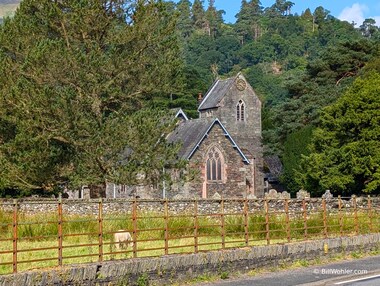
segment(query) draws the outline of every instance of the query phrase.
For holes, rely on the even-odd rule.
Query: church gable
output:
[[[252,182],[252,166],[249,160],[246,156],[236,144],[232,137],[228,134],[223,126],[219,121],[215,120],[205,135],[194,150],[189,159],[189,164],[191,168],[199,170],[201,180],[193,183],[194,190],[198,192],[198,196],[205,198],[222,196],[225,197],[245,197],[250,191],[249,186]]]
[[[168,142],[179,142],[182,144],[181,148],[179,152],[179,157],[186,159],[191,159],[196,151],[199,149],[204,140],[210,137],[211,132],[216,128],[221,129],[221,133],[223,137],[227,139],[233,150],[238,153],[242,160],[248,164],[250,163],[248,158],[243,152],[231,136],[227,130],[219,120],[220,119],[198,119],[194,120],[189,120],[181,123],[172,134],[168,137]]]

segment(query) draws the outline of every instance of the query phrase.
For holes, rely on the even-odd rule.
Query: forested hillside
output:
[[[241,1],[241,9],[237,15],[235,24],[228,24],[223,21],[223,11],[217,10],[214,1],[182,0],[177,3],[169,2],[167,7],[178,15],[177,31],[180,35],[185,63],[184,73],[186,79],[183,92],[173,95],[167,103],[170,106],[180,106],[195,117],[196,95],[199,91],[204,93],[215,78],[233,75],[239,71],[243,72],[264,103],[263,120],[263,128],[265,153],[279,155],[284,165],[282,181],[290,192],[298,191],[302,186],[301,182],[302,172],[300,168],[301,154],[307,155],[313,129],[318,125],[322,108],[333,104],[353,82],[357,77],[365,72],[364,67],[370,63],[372,69],[380,69],[379,55],[380,31],[371,18],[354,27],[351,23],[341,21],[330,15],[326,9],[319,7],[312,11],[308,9],[300,15],[293,14],[291,9],[294,3],[282,0],[276,0],[271,7],[263,7],[259,0]],[[314,184],[315,189],[323,187]]]
[[[169,147],[161,140],[172,128],[166,119],[168,112],[156,111],[181,106],[190,117],[197,117],[197,94],[205,92],[216,78],[231,76],[242,71],[263,102],[263,130],[265,153],[279,156],[285,166],[281,181],[292,194],[305,186],[314,195],[329,187],[334,193],[380,192],[380,100],[375,87],[379,85],[380,61],[380,30],[372,18],[356,26],[333,17],[325,8],[308,9],[299,15],[292,13],[293,1],[275,0],[271,7],[263,7],[259,0],[243,0],[234,24],[224,23],[223,12],[215,8],[215,0],[148,1],[94,0],[33,1],[24,0],[13,18],[5,18],[0,28],[0,195],[29,194],[32,189],[48,193],[68,184],[73,186],[110,181],[135,184],[136,174],[144,173],[148,183],[160,182],[164,167],[175,157],[175,148]]]

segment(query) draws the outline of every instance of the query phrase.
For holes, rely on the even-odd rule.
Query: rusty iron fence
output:
[[[99,262],[117,259],[126,259],[182,253],[195,253],[212,250],[291,242],[296,241],[373,233],[380,232],[380,197],[353,197],[349,198],[315,199],[267,199],[172,200],[69,200],[55,199],[38,201],[0,200],[0,274],[8,274],[35,268],[58,267],[72,263]],[[130,232],[132,238],[131,247],[119,248],[114,238],[116,233]]]

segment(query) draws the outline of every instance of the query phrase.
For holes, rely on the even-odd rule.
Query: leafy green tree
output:
[[[376,22],[374,19],[370,18],[369,19],[365,19],[362,24],[359,28],[363,35],[364,36],[370,38],[374,36],[376,36],[376,34],[379,34],[379,27],[376,26]]]
[[[6,20],[0,28],[0,132],[1,187],[7,188],[51,190],[69,182],[75,186],[93,183],[102,183],[107,180],[128,183],[136,173],[143,173],[147,181],[153,180],[161,168],[166,156],[170,161],[172,153],[167,150],[162,135],[168,133],[168,127],[157,116],[161,114],[147,111],[135,112],[145,106],[151,94],[169,94],[176,86],[181,63],[180,51],[175,32],[176,22],[162,1],[80,0],[47,1],[24,0],[21,4],[14,17]],[[139,148],[145,142],[155,142],[160,145],[153,149]],[[126,158],[120,158],[120,154],[128,154]],[[143,158],[139,163],[136,158]]]
[[[314,194],[320,193],[325,189],[330,189],[337,194],[357,194],[361,192],[374,193],[380,193],[380,99],[379,95],[380,89],[380,73],[372,72],[365,76],[357,79],[349,90],[331,106],[325,108],[322,115],[320,124],[314,133],[311,148],[311,155],[304,157],[302,182],[305,187]]]

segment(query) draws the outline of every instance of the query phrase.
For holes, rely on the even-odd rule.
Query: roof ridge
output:
[[[198,108],[198,112],[199,111],[201,107],[206,101],[206,100],[211,92],[217,84],[218,83],[220,79],[218,78],[217,78],[210,87],[207,91],[205,95],[206,95],[201,102]]]

